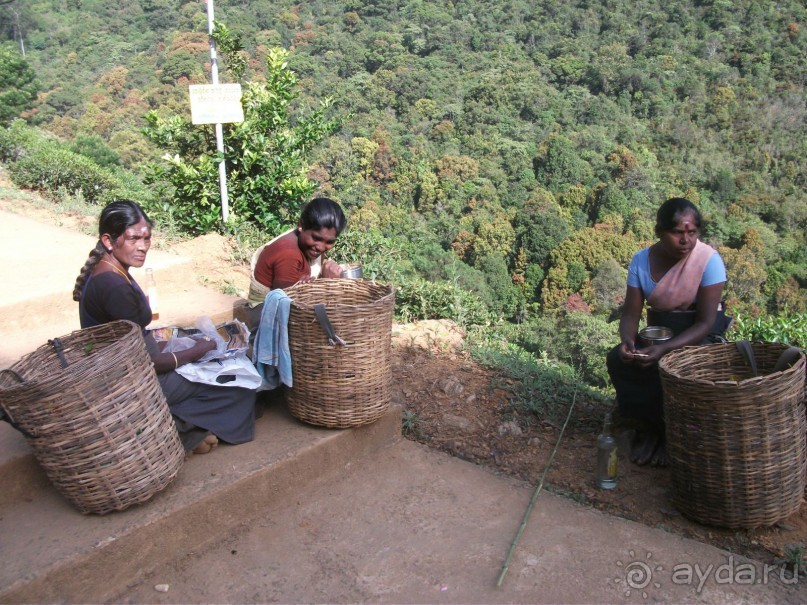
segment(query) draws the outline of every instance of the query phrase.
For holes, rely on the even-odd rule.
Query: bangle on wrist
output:
[[[172,357],[173,356],[175,363],[175,368],[173,369],[177,369],[179,364],[178,363],[178,359],[175,353],[171,352]]]

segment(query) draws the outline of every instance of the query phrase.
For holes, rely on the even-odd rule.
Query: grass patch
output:
[[[405,436],[413,438],[418,438],[421,434],[421,428],[422,420],[417,413],[410,410],[404,410],[402,416],[402,429]]]
[[[807,546],[802,542],[794,544],[789,544],[785,546],[783,557],[776,559],[776,564],[784,566],[791,571],[794,577],[803,575],[807,577]]]
[[[584,383],[574,368],[562,362],[551,359],[544,353],[536,355],[500,337],[489,335],[481,337],[471,337],[470,348],[472,357],[485,366],[499,370],[515,381],[513,404],[518,409],[532,413],[555,424],[563,422],[569,407],[576,394],[578,403],[586,399],[587,405],[606,410],[610,400],[607,393]]]

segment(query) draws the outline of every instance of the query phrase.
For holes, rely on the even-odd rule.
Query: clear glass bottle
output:
[[[611,414],[607,414],[604,421],[603,432],[597,437],[597,472],[596,483],[598,488],[605,489],[614,489],[617,485],[617,461],[618,453],[616,440],[612,434],[611,425]]]
[[[152,268],[145,268],[145,276],[146,288],[145,292],[152,312],[152,321],[159,319],[160,314],[159,311],[159,301],[156,282]]]

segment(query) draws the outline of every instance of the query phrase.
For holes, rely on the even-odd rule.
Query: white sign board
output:
[[[243,109],[241,102],[241,84],[216,84],[214,85],[190,85],[189,89],[192,119],[192,124],[218,124],[243,122],[244,118]]]

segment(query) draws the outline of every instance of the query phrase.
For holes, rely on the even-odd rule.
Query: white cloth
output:
[[[253,364],[243,352],[235,356],[220,360],[212,360],[200,363],[187,363],[175,369],[176,373],[193,382],[222,387],[237,387],[255,390],[261,386],[263,379]]]

